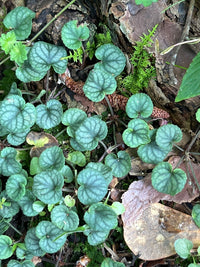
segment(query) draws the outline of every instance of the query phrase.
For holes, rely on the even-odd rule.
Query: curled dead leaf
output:
[[[42,132],[38,132],[30,131],[26,138],[26,142],[30,145],[34,145],[33,146],[30,151],[30,156],[33,157],[39,157],[42,152],[47,148],[54,146],[58,146],[59,145],[58,142],[55,137],[50,134]]]

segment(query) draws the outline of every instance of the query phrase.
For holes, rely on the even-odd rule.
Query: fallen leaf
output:
[[[186,184],[183,190],[179,193],[174,196],[169,195],[161,193],[154,189],[151,183],[151,174],[149,174],[143,179],[138,181],[134,181],[129,187],[127,191],[122,195],[122,202],[126,209],[125,213],[122,216],[123,222],[128,225],[132,223],[133,220],[137,218],[140,213],[144,209],[151,203],[156,203],[162,200],[172,201],[180,204],[186,202],[190,202],[199,196],[199,192],[196,186],[188,179]],[[199,170],[200,168],[200,164],[192,163],[193,169],[196,176],[200,184],[200,174]],[[170,162],[174,168],[179,161],[180,157],[174,156],[169,159],[169,164]],[[185,171],[186,171],[186,167],[184,162],[178,167]],[[192,174],[190,170],[190,177]]]
[[[29,145],[33,145],[33,146],[30,151],[30,156],[33,157],[39,157],[40,155],[46,148],[54,146],[58,146],[59,145],[58,142],[55,137],[50,134],[42,132],[37,132],[31,131],[26,137],[26,141]]]
[[[144,173],[148,170],[153,169],[155,165],[153,164],[145,163],[138,157],[134,157],[136,158],[131,159],[131,169],[129,173],[130,175],[135,176],[140,176],[144,175]]]
[[[176,254],[174,247],[174,242],[179,238],[186,238],[192,241],[196,249],[200,244],[200,230],[195,224],[192,219],[192,217],[188,215],[158,203],[151,203],[147,208],[143,209],[140,215],[137,219],[132,221],[131,225],[124,225],[124,237],[127,244],[132,251],[135,255],[139,255],[139,258],[145,260],[155,260],[165,258],[170,256]]]
[[[31,261],[32,261],[35,266],[39,263],[43,262],[42,261],[41,258],[40,258],[36,256],[34,256]]]
[[[183,190],[179,193],[174,196],[169,195],[159,192],[152,187],[151,180],[151,174],[148,174],[143,180],[135,181],[130,185],[128,190],[122,196],[122,203],[125,207],[125,211],[122,215],[122,218],[124,226],[124,230],[125,240],[130,249],[135,253],[139,251],[135,249],[133,250],[131,249],[135,246],[134,239],[140,239],[140,232],[134,232],[134,238],[132,239],[130,231],[133,231],[133,228],[138,227],[138,223],[145,210],[145,216],[153,216],[147,214],[147,210],[148,211],[154,202],[155,204],[161,200],[165,200],[174,202],[180,204],[184,202],[190,202],[200,195],[196,185],[194,184],[188,179],[186,184]],[[149,229],[149,233],[148,242],[144,240],[143,249],[149,250],[151,245],[150,241],[155,242],[155,236],[150,235],[151,230]],[[171,227],[169,231],[174,232],[177,226],[175,222],[171,221],[170,213],[166,212],[165,217],[165,222],[170,222]],[[193,170],[196,175],[198,181],[200,184],[200,164],[195,163],[191,162]],[[171,246],[169,240],[171,240],[169,236],[165,235],[165,245],[170,247],[163,249],[168,253],[172,253],[173,255]],[[168,256],[163,256],[162,251],[157,250],[157,254],[152,254],[151,260],[160,259]],[[181,158],[177,156],[172,156],[169,160],[173,167],[175,167]],[[186,172],[186,166],[184,161],[178,166]],[[192,177],[192,173],[190,169],[189,176]],[[179,212],[173,209],[172,208],[171,212]],[[154,230],[157,228],[152,226]],[[141,259],[146,259],[145,256]],[[188,232],[190,229],[188,227]],[[169,218],[166,217],[169,216]],[[150,257],[150,255],[147,256]]]

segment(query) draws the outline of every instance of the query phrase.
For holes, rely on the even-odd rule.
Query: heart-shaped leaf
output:
[[[131,118],[136,118],[140,116],[141,116],[144,118],[151,116],[153,109],[153,104],[149,96],[143,93],[139,93],[132,95],[128,100],[126,107],[126,111],[127,115]]]
[[[64,231],[68,232],[69,231],[73,231],[78,227],[79,223],[79,218],[76,212],[73,211],[64,205],[59,205],[55,207],[54,207],[52,211],[51,212],[51,219],[52,223],[56,225],[56,226]]]
[[[67,132],[69,136],[73,137],[75,136],[75,132],[80,125],[87,117],[86,113],[83,111],[77,108],[71,108],[67,110],[66,110],[63,115],[62,122],[64,125],[68,126],[67,128]]]
[[[199,204],[195,204],[192,209],[192,217],[195,223],[199,228],[200,226],[200,205]]]
[[[24,40],[30,35],[32,27],[32,20],[35,16],[35,13],[31,10],[25,7],[21,6],[14,8],[12,11],[7,14],[3,21],[4,25],[9,29],[11,28],[14,30],[17,40]]]
[[[105,45],[101,45],[95,52],[95,55],[97,59],[101,60],[101,62],[95,64],[95,69],[97,70],[101,70],[105,72],[107,72],[114,76],[114,77],[119,75],[123,70],[125,66],[126,60],[126,59],[122,51],[116,46],[112,44],[103,44]]]
[[[88,168],[96,170],[101,173],[104,177],[106,181],[107,185],[109,185],[113,177],[112,173],[112,169],[109,167],[100,162],[97,163],[91,162],[87,164],[86,168]]]
[[[101,231],[90,229],[89,230],[85,230],[84,233],[88,238],[88,243],[92,246],[96,246],[103,243],[107,238],[109,234],[110,231]]]
[[[32,158],[35,157],[39,157],[43,151],[47,148],[54,146],[58,146],[59,145],[58,142],[55,137],[50,134],[43,132],[38,132],[30,131],[26,138],[26,142],[30,145],[31,145],[35,146],[31,148],[30,155]]]
[[[177,126],[172,124],[167,124],[165,125],[164,125],[157,130],[156,137],[156,141],[157,145],[165,149],[169,149],[172,148],[173,144],[173,143],[181,141],[182,137],[182,133],[181,129]]]
[[[33,210],[39,213],[43,211],[44,207],[46,206],[43,202],[39,201],[34,201],[34,203],[32,205]]]
[[[111,207],[114,212],[118,215],[120,215],[124,213],[125,212],[125,208],[123,204],[119,202],[116,201],[112,203]]]
[[[77,49],[81,47],[83,41],[89,38],[89,30],[87,26],[86,25],[82,25],[78,27],[77,26],[77,20],[71,20],[64,25],[61,31],[61,37],[63,42],[67,48],[72,49]]]
[[[65,72],[67,65],[67,60],[65,59],[61,59],[67,56],[67,54],[64,48],[62,47],[47,43],[42,41],[37,41],[31,49],[29,53],[29,62],[34,70],[39,70],[43,72],[49,70],[51,66],[52,66],[55,72],[61,74]]]
[[[156,144],[155,140],[156,130],[151,130],[150,133],[151,142],[147,144],[143,145],[140,146],[137,151],[138,156],[140,157],[142,161],[147,163],[156,164],[163,161],[169,152],[170,150],[169,148],[165,149],[164,149]]]
[[[22,165],[16,160],[17,152],[14,148],[10,147],[5,147],[0,153],[0,171],[3,176],[11,176],[9,175],[20,173],[22,169]]]
[[[41,70],[37,68],[36,69],[31,66],[29,62],[29,60],[26,60],[22,66],[19,66],[16,70],[16,77],[21,81],[25,83],[27,83],[33,81],[38,81],[40,80],[46,75],[47,71],[45,70]],[[29,58],[29,55],[28,56]]]
[[[152,183],[153,187],[158,191],[162,193],[168,194],[173,196],[180,192],[184,187],[187,180],[187,176],[185,172],[184,171],[180,169],[176,169],[172,170],[172,165],[167,162],[161,162],[153,169],[152,176],[151,175]]]
[[[122,263],[113,261],[111,258],[105,258],[101,265],[101,267],[124,267],[126,266]]]
[[[21,248],[22,247],[17,247],[16,251],[16,255],[18,259],[24,260],[24,259],[28,260],[32,260],[33,256],[34,257],[33,253],[32,253],[25,248],[27,247]]]
[[[63,176],[65,181],[65,183],[71,183],[73,181],[74,177],[73,173],[70,167],[65,165],[60,171],[60,172]]]
[[[12,239],[9,237],[5,235],[0,235],[0,260],[9,258],[13,253],[12,246]]]
[[[190,252],[193,247],[193,245],[192,241],[189,240],[185,238],[181,238],[177,239],[174,243],[174,247],[176,251],[176,252],[181,258],[186,259],[190,256]]]
[[[33,191],[27,190],[26,189],[26,193],[18,202],[18,203],[20,206],[23,212],[23,214],[29,217],[32,217],[38,215],[39,212],[34,209],[33,210],[33,205],[36,199],[36,198],[32,192]]]
[[[140,119],[133,119],[128,123],[128,127],[123,133],[123,140],[126,145],[132,148],[135,148],[143,144],[146,144],[150,142],[149,132],[149,128],[147,123],[144,121]]]
[[[75,138],[78,143],[87,150],[91,150],[90,151],[96,148],[98,144],[99,140],[100,140],[104,139],[107,135],[108,130],[107,127],[106,123],[98,118],[99,117],[89,117],[85,119],[75,133]]]
[[[36,228],[36,236],[40,239],[39,244],[40,248],[46,252],[49,253],[54,253],[58,251],[64,244],[66,241],[66,234],[62,235],[64,232],[52,223],[48,221],[43,221],[39,223]]]
[[[182,80],[181,86],[175,99],[175,102],[178,102],[183,100],[186,99],[200,95],[200,81],[199,77],[200,63],[200,53],[198,53],[194,58],[192,62],[186,72]]]
[[[33,256],[37,256],[39,257],[44,255],[45,253],[45,251],[41,249],[40,245],[39,244],[40,239],[36,236],[36,229],[35,227],[30,229],[29,229],[26,234],[25,239],[25,244],[28,251],[33,252],[31,253],[35,255]]]
[[[81,202],[86,205],[90,205],[99,201],[101,201],[106,194],[107,192],[107,184],[103,175],[99,172],[93,169],[87,168],[78,173],[77,181],[80,186],[78,189],[78,197]]]
[[[112,153],[107,155],[105,159],[105,165],[109,166],[112,170],[113,176],[118,177],[120,177],[119,178],[124,176],[127,175],[131,168],[131,161],[130,157],[128,153],[124,151],[119,151],[116,156],[114,153]]]
[[[102,203],[99,203],[91,205],[87,212],[85,213],[84,218],[85,221],[90,228],[94,230],[101,231],[109,231],[117,226],[118,222],[117,218],[117,214],[115,213],[111,207],[107,206]]]
[[[63,113],[62,105],[61,104],[58,100],[54,99],[50,99],[46,104],[47,105],[41,104],[36,107],[36,122],[39,127],[45,129],[49,129],[54,127],[60,124]]]
[[[18,201],[25,195],[26,189],[27,180],[23,175],[19,174],[14,174],[9,177],[6,183],[6,192],[8,196],[12,199],[16,201]]]
[[[31,127],[35,122],[35,108],[32,104],[28,103],[26,104],[24,99],[22,97],[15,95],[11,95],[7,97],[1,102],[0,111],[0,124],[4,127],[10,132],[12,133],[16,133],[25,131]]]
[[[7,199],[6,200],[5,204],[3,204],[1,209],[0,210],[0,216],[4,218],[10,218],[17,214],[19,211],[19,206],[17,202],[15,201],[14,201],[7,196],[6,191],[2,191],[0,195],[0,201],[3,198]]]
[[[71,162],[76,165],[80,166],[81,167],[85,166],[86,162],[86,158],[84,154],[82,152],[78,151],[76,151],[69,153],[67,156],[67,160]]]
[[[48,171],[44,171],[34,176],[33,187],[33,192],[38,199],[47,204],[54,204],[60,201],[62,197],[62,188],[64,183],[64,179],[63,177],[58,171],[54,170],[50,170]]]
[[[35,267],[35,266],[32,261],[28,260],[26,260],[22,262],[21,262],[14,260],[10,260],[8,263],[7,267]]]
[[[117,84],[116,80],[115,79],[111,74],[100,70],[95,70],[95,69],[91,71],[90,72],[86,81],[83,87],[83,90],[85,94],[91,101],[95,102],[99,102],[104,99],[105,95],[108,94],[112,94],[116,90]]]
[[[30,132],[30,128],[26,129],[25,131],[16,133],[9,133],[7,137],[7,140],[11,145],[16,146],[20,145],[25,142],[27,134]]]
[[[64,166],[65,162],[65,158],[63,154],[63,152],[61,148],[57,146],[53,146],[53,147],[48,148],[42,152],[39,158],[39,167],[43,170],[61,170]]]

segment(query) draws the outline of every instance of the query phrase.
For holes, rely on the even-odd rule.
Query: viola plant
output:
[[[122,178],[128,174],[131,168],[131,159],[127,151],[115,151],[116,145],[109,147],[105,144],[108,133],[107,123],[98,115],[87,116],[86,112],[76,108],[63,109],[63,105],[59,100],[51,98],[40,104],[26,102],[16,84],[14,82],[9,93],[0,103],[0,136],[6,139],[10,146],[3,148],[0,152],[0,172],[2,176],[0,190],[0,260],[8,259],[15,254],[16,259],[9,260],[7,267],[25,266],[24,267],[34,266],[31,260],[34,256],[41,257],[48,253],[54,253],[62,249],[69,235],[76,233],[83,233],[87,238],[89,245],[96,246],[103,243],[108,237],[111,230],[116,228],[118,224],[118,216],[125,211],[121,203],[115,202],[109,205],[108,187],[114,176]],[[144,162],[156,164],[152,174],[152,184],[156,190],[173,196],[182,190],[187,180],[186,174],[180,169],[172,169],[171,165],[164,161],[167,155],[172,149],[173,145],[181,140],[182,136],[180,128],[172,124],[168,124],[156,129],[150,130],[151,115],[153,110],[153,104],[149,96],[143,93],[139,93],[130,97],[126,106],[126,112],[130,120],[122,135],[124,143],[131,148],[138,148],[138,155]],[[23,60],[16,59],[11,55],[17,50],[17,56],[21,54],[20,50],[14,49],[19,40],[23,40],[30,35],[30,26],[24,35],[19,35],[31,22],[34,14],[25,8],[27,25],[21,24],[21,19],[17,14],[23,10],[22,6],[18,11],[12,10],[5,19],[5,25],[14,29],[1,37],[0,42],[1,47],[17,64],[16,75],[19,80],[23,82],[37,81],[43,78],[51,67],[57,73],[64,73],[67,66],[67,53],[65,47],[60,47],[40,41],[27,46],[23,48],[27,53]],[[83,88],[85,94],[92,102],[98,102],[104,99],[108,100],[107,95],[114,93],[117,87],[116,78],[124,69],[126,61],[124,54],[119,48],[112,44],[104,44],[95,49],[96,63],[90,72]],[[89,30],[86,25],[77,27],[77,21],[71,21],[64,25],[61,32],[63,43],[70,49],[79,49],[84,41],[89,37]],[[50,130],[60,125],[65,132],[72,151],[66,155],[58,144],[48,145],[48,138],[46,137],[36,142],[30,138],[34,135],[34,128],[39,131]],[[21,211],[26,217],[35,218],[36,223],[24,234],[12,225],[12,218]],[[23,150],[23,145],[33,144],[37,153],[31,155],[30,166],[23,167],[19,157],[20,152],[19,145]],[[86,152],[97,151],[100,145],[104,150],[98,161],[86,160]],[[107,258],[102,262],[101,267],[123,267],[124,263],[118,263]],[[18,241],[4,234],[8,227],[12,227],[20,237]],[[77,203],[83,208],[80,215],[77,208]],[[69,194],[71,186],[74,188],[73,194]],[[12,24],[7,25],[8,17]]]

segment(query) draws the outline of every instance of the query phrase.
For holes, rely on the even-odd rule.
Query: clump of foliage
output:
[[[137,41],[135,46],[134,47],[134,51],[130,59],[130,61],[133,67],[132,73],[122,79],[122,85],[125,89],[127,91],[132,93],[130,94],[133,94],[137,93],[148,86],[149,81],[151,78],[156,76],[156,72],[154,64],[154,59],[152,55],[148,53],[146,49],[147,47],[151,47],[153,42],[151,38],[154,35],[157,28],[157,24],[149,33],[147,36],[145,33],[143,37],[141,37],[141,41]]]
[[[0,103],[0,136],[6,140],[11,145],[0,150],[0,173],[2,177],[0,189],[0,260],[8,259],[15,254],[15,259],[9,260],[7,267],[23,266],[33,267],[31,260],[34,256],[42,257],[47,253],[55,253],[63,247],[69,235],[79,233],[84,234],[90,246],[101,245],[109,236],[111,230],[116,228],[118,224],[118,216],[124,212],[124,208],[120,202],[109,203],[108,187],[113,177],[123,178],[128,174],[131,168],[131,159],[127,151],[115,151],[116,145],[108,146],[104,143],[108,134],[108,127],[106,122],[101,116],[93,115],[89,117],[85,112],[77,108],[66,109],[58,99],[49,96],[46,100],[39,104],[35,101],[27,102],[17,84],[13,83],[8,94]],[[156,165],[152,174],[152,183],[155,189],[166,194],[174,195],[178,193],[184,188],[187,178],[185,172],[178,168],[173,169],[169,163],[164,160],[175,144],[181,140],[182,133],[179,127],[171,123],[152,130],[149,126],[153,107],[153,103],[147,94],[139,93],[130,97],[126,106],[126,113],[129,119],[128,125],[124,125],[123,140],[128,147],[138,148],[138,154],[142,161]],[[25,8],[21,7],[11,11],[5,19],[5,25],[15,29],[0,37],[0,44],[5,53],[10,55],[17,65],[16,74],[17,78],[24,83],[41,80],[51,67],[57,73],[64,73],[68,64],[66,48],[40,41],[26,45],[20,41],[29,36],[31,21],[35,14]],[[83,88],[85,94],[92,102],[98,102],[104,99],[108,100],[107,95],[114,93],[117,87],[116,77],[120,75],[125,66],[126,58],[120,49],[111,43],[100,45],[95,51],[96,63],[88,76]],[[77,21],[70,21],[63,26],[61,33],[63,42],[68,49],[75,50],[81,48],[82,44],[89,36],[89,30],[86,25],[77,27]],[[33,128],[37,127],[38,131],[50,130],[58,126],[65,130],[67,134],[66,138],[73,151],[65,155],[60,147],[54,144],[49,145],[47,136],[38,140],[34,139]],[[12,218],[21,211],[26,217],[35,218],[36,224],[31,226],[26,233],[22,233],[12,225]],[[19,146],[26,144],[33,145],[40,153],[31,156],[30,165],[24,168],[18,156]],[[87,162],[85,153],[97,150],[100,144],[105,150],[97,161]],[[100,267],[124,267],[124,264],[105,258]],[[19,242],[4,233],[11,226],[20,236]],[[20,13],[24,15],[24,20],[20,20]],[[71,195],[67,193],[71,192],[69,188],[75,188]]]
[[[95,51],[96,49],[102,45],[112,43],[112,41],[111,34],[109,30],[106,26],[107,25],[103,25],[104,27],[104,32],[102,33],[96,33],[92,42],[88,41],[86,45],[86,52],[89,58],[92,59],[94,57]]]

